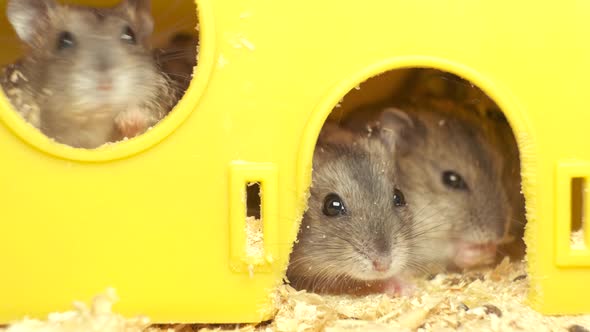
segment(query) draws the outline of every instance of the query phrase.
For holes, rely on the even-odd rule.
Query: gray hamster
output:
[[[503,254],[507,254],[516,259],[520,259],[524,254],[524,226],[526,222],[524,197],[521,191],[520,157],[516,140],[511,127],[503,113],[495,101],[477,86],[468,81],[456,75],[431,68],[414,68],[402,88],[392,98],[397,104],[401,102],[417,104],[427,108],[431,104],[433,109],[444,109],[452,115],[456,111],[464,112],[469,111],[479,116],[477,127],[481,130],[485,129],[488,143],[503,156],[502,182],[508,196],[508,203],[512,210],[512,215],[506,222],[506,234],[502,244],[497,250]]]
[[[166,75],[162,74],[155,62],[149,42],[154,27],[149,0],[125,0],[116,6],[108,8],[96,8],[59,4],[53,0],[9,0],[7,7],[7,16],[18,36],[28,47],[26,54],[20,61],[4,69],[2,80],[2,86],[16,110],[49,137],[61,143],[80,148],[95,148],[107,143],[139,135],[158,122],[176,103],[174,90]]]
[[[392,107],[354,112],[344,120],[343,125],[358,131],[368,130],[367,134],[384,130],[395,134],[397,145],[391,155],[395,162],[398,185],[404,188],[407,200],[413,202],[413,213],[431,225],[432,229],[423,239],[429,244],[421,247],[420,255],[445,266],[467,268],[493,263],[496,257],[497,248],[504,240],[507,222],[514,214],[503,179],[506,161],[497,141],[498,137],[494,132],[494,127],[477,113],[444,103],[437,107],[436,103],[430,103],[427,107],[409,104],[400,108]]]
[[[398,186],[389,152],[395,145],[392,136],[385,134],[378,138],[365,138],[326,122],[319,139],[314,153],[312,179],[308,208],[303,217],[296,243],[291,254],[287,277],[294,287],[322,293],[347,293],[360,294],[374,292],[383,292],[391,294],[410,294],[414,288],[405,278],[419,262],[419,253],[413,252],[425,242],[419,238],[424,235],[408,207],[411,203],[405,199],[403,186]]]

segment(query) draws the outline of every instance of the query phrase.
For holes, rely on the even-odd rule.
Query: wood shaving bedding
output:
[[[28,82],[27,78],[19,69],[17,65],[9,65],[11,66],[3,67],[0,76],[0,85],[16,112],[31,125],[38,129],[40,125],[40,108],[31,97],[30,91],[20,89],[21,81]],[[43,93],[48,95],[52,92],[44,88]]]
[[[583,229],[581,229],[573,232],[572,231],[570,243],[570,244],[573,250],[574,249],[582,250],[586,248],[586,245],[584,239],[584,233]]]
[[[263,241],[263,225],[262,220],[252,217],[246,217],[246,255],[250,257],[262,257],[264,252]]]
[[[62,313],[53,313],[49,315],[47,320],[43,321],[32,319],[25,319],[10,326],[5,329],[0,329],[0,331],[7,332],[59,332],[88,331],[97,331],[113,332],[117,331],[134,332],[144,331],[149,326],[150,322],[148,318],[143,317],[139,317],[128,319],[116,314],[111,311],[112,305],[117,299],[114,289],[109,289],[105,293],[94,298],[90,307],[83,303],[79,302],[75,302],[73,306],[74,310]]]
[[[457,330],[472,331],[570,331],[583,332],[590,327],[590,315],[574,316],[543,316],[525,305],[527,282],[524,262],[511,263],[506,259],[496,267],[458,274],[454,273],[440,274],[429,280],[417,280],[419,288],[415,296],[394,298],[380,294],[362,297],[344,296],[323,296],[303,291],[297,291],[287,284],[278,289],[279,301],[279,310],[274,320],[258,325],[235,325],[213,326],[193,325],[149,326],[149,319],[141,317],[126,319],[109,310],[116,299],[112,291],[97,297],[90,308],[78,303],[74,311],[50,315],[47,321],[23,320],[0,332],[41,332],[104,331],[108,332],[159,331],[199,332],[218,331],[258,331],[262,332],[283,331],[311,332],[318,331],[336,332],[341,331],[453,331]]]

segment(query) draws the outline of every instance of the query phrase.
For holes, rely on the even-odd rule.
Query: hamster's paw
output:
[[[134,137],[141,134],[147,130],[149,121],[149,116],[144,112],[137,108],[133,108],[121,113],[117,116],[115,120],[115,124],[117,128],[120,132],[123,137],[130,138]]]
[[[384,280],[382,285],[383,289],[382,291],[387,295],[396,297],[399,296],[409,297],[415,294],[417,289],[413,283],[398,277],[394,277],[389,279]]]
[[[453,262],[457,267],[465,269],[492,264],[495,258],[497,251],[497,245],[494,243],[474,243],[461,241],[456,244],[455,254]]]

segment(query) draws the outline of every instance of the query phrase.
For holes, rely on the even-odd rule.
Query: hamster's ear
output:
[[[151,0],[124,0],[119,7],[124,9],[137,24],[140,30],[138,32],[141,36],[141,38],[145,38],[150,37],[154,30],[154,22],[151,11]]]
[[[323,127],[319,135],[318,140],[318,144],[343,145],[349,145],[353,144],[355,140],[355,136],[353,132],[347,129],[343,128],[339,125],[333,122],[326,122]]]
[[[42,28],[43,23],[47,23],[50,10],[58,6],[54,0],[10,0],[7,5],[6,14],[9,21],[15,30],[20,39],[28,44],[32,44],[38,31]]]
[[[381,141],[390,149],[395,150],[396,142],[400,137],[403,131],[414,127],[414,123],[411,117],[405,112],[397,108],[389,107],[382,111],[379,118],[379,133]]]

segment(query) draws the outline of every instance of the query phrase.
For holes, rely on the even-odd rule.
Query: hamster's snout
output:
[[[386,236],[382,235],[374,239],[373,245],[374,247],[370,250],[371,254],[367,255],[369,259],[372,264],[373,268],[376,272],[386,272],[390,270],[392,263],[392,257],[390,243],[385,237]]]
[[[393,259],[393,255],[391,251],[391,242],[387,239],[385,233],[374,238],[366,248],[360,250],[365,252],[365,256],[368,260],[372,267],[373,271],[379,274],[383,273],[385,274],[391,270]]]
[[[107,72],[111,67],[109,59],[108,61],[108,56],[104,55],[101,56],[96,59],[96,68],[97,72],[101,73],[102,72]]]
[[[470,230],[455,240],[454,247],[454,256],[453,261],[456,266],[460,268],[472,268],[487,265],[494,262],[497,252],[497,248],[503,236],[503,223],[494,223],[489,220],[484,224],[478,227],[468,226]]]
[[[113,86],[113,83],[112,78],[109,77],[105,75],[100,75],[97,81],[97,89],[101,91],[108,91],[112,90]]]
[[[492,264],[496,258],[497,248],[504,237],[506,220],[510,217],[510,213],[503,201],[503,193],[501,189],[497,189],[492,183],[485,186],[492,189],[488,191],[496,190],[498,199],[494,201],[488,201],[486,197],[481,197],[473,201],[473,206],[471,212],[463,223],[457,223],[455,234],[453,263],[460,268],[469,268],[482,266]]]
[[[392,259],[390,255],[386,255],[386,256],[381,255],[377,257],[372,259],[372,262],[374,270],[378,272],[385,272],[389,270],[392,262]]]

